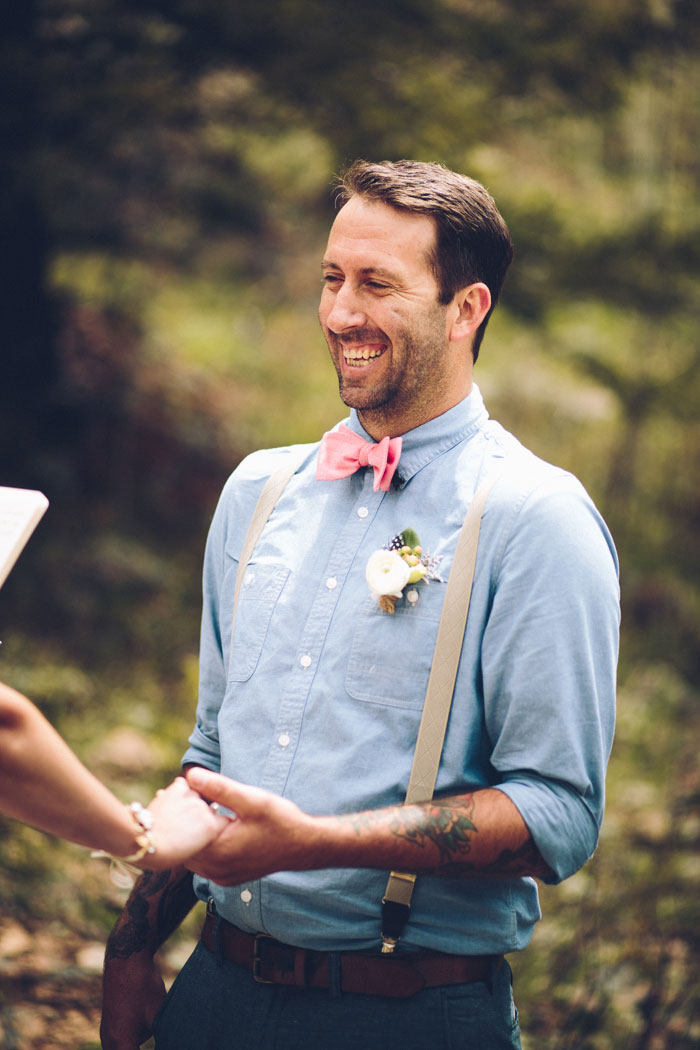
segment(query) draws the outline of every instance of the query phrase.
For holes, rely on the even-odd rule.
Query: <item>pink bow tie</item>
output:
[[[366,441],[341,424],[337,430],[325,433],[322,439],[317,462],[316,478],[320,480],[337,480],[351,475],[361,467],[372,466],[374,470],[374,492],[380,488],[384,491],[388,491],[399,460],[402,444],[402,437],[390,439],[387,435],[378,444]]]

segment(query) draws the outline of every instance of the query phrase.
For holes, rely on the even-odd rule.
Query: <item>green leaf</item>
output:
[[[401,531],[401,536],[405,545],[414,548],[420,544],[420,540],[415,530],[409,528]]]

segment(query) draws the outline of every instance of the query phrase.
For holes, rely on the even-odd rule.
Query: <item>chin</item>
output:
[[[339,393],[341,398],[346,405],[356,408],[368,408],[373,407],[377,399],[376,391],[371,390],[364,388],[361,384],[356,385],[349,381],[344,375],[339,380]]]

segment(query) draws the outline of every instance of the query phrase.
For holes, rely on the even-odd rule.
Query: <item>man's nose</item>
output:
[[[327,327],[337,335],[350,328],[360,327],[366,324],[367,318],[363,310],[356,291],[352,288],[346,280],[333,296],[331,307],[326,316]]]

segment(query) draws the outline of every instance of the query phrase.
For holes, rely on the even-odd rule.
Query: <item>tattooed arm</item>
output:
[[[154,958],[155,953],[190,911],[196,901],[190,872],[181,867],[170,870],[146,873],[139,878],[107,942],[103,988],[103,1012],[100,1033],[103,1050],[137,1050],[150,1034],[153,1019],[165,995],[165,987]]]
[[[456,877],[531,875],[546,878],[553,874],[540,855],[515,804],[499,789],[486,789],[420,805],[396,806],[344,816],[312,817],[287,800],[257,788],[249,787],[199,768],[187,774],[193,788],[233,809],[238,815],[212,844],[187,862],[193,870],[223,885],[234,885],[280,870],[308,870],[333,867],[365,867],[413,871]]]
[[[378,833],[384,841],[384,848],[391,851],[391,840],[403,845],[399,855],[406,860],[392,861],[392,867],[451,877],[490,876],[522,876],[551,877],[552,872],[541,856],[518,810],[508,797],[496,789],[485,789],[476,792],[434,800],[426,804],[391,808],[338,818],[350,824],[359,840]]]

